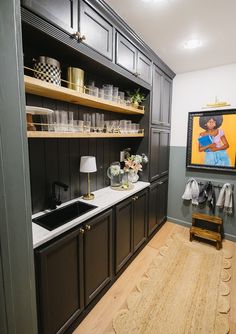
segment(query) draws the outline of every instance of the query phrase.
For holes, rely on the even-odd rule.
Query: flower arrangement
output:
[[[131,171],[132,170],[137,173],[140,171],[142,171],[143,164],[149,163],[148,162],[148,158],[143,152],[142,155],[133,155],[129,156],[124,160],[125,164],[124,171],[127,172]]]

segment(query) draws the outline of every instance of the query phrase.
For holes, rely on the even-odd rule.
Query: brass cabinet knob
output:
[[[87,230],[91,230],[91,226],[89,225],[85,225],[85,229]]]
[[[82,228],[80,228],[79,231],[80,234],[84,234],[85,230]]]
[[[139,197],[137,196],[135,196],[131,199],[134,201],[138,200]]]
[[[78,31],[73,34],[72,35],[73,39],[74,38],[79,42],[80,42],[86,39],[85,35],[80,35],[82,34]]]
[[[85,35],[83,35],[79,37],[79,41],[81,42],[85,40],[86,40],[86,39]]]

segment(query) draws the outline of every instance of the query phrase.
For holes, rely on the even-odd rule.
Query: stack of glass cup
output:
[[[126,105],[130,105],[131,103],[130,97],[125,99],[125,93],[121,91],[119,91],[119,87],[114,87],[113,85],[109,84],[105,84],[100,88],[96,87],[94,81],[90,81],[89,85],[86,87],[85,92],[90,95],[93,96],[109,101],[112,101],[119,104]]]
[[[130,120],[104,120],[104,113],[83,113],[83,120],[78,120],[74,118],[74,113],[70,111],[60,111],[56,110],[54,113],[46,115],[41,117],[42,131],[68,132],[72,132],[87,133],[93,132],[100,133],[116,133],[129,134],[142,132],[138,123],[134,123]]]

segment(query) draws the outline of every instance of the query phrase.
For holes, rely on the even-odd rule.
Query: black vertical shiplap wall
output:
[[[106,173],[111,162],[115,161],[119,161],[119,154],[121,150],[127,147],[131,147],[133,153],[135,153],[141,139],[135,138],[93,139],[39,139],[30,138],[29,143],[30,173],[31,184],[32,210],[33,214],[47,209],[51,192],[51,186],[53,181],[60,181],[69,185],[69,189],[66,193],[61,189],[60,193],[62,202],[78,197],[87,192],[87,174],[79,173],[80,161],[80,157],[86,155],[92,155],[96,157],[97,167],[97,173],[90,173],[91,181],[91,190],[93,191],[105,187],[109,185],[109,180]],[[27,105],[34,105],[41,106],[55,110],[65,110],[74,112],[75,118],[79,119],[83,119],[83,113],[88,111],[89,108],[84,107],[27,94]],[[105,120],[114,119],[127,119],[127,115],[115,114],[105,112]],[[139,118],[130,116],[133,122],[138,122]],[[91,112],[99,112],[97,109]]]

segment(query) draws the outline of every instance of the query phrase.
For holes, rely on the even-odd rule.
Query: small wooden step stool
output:
[[[206,214],[198,213],[193,213],[192,216],[192,226],[190,229],[190,241],[192,241],[194,236],[197,236],[206,239],[216,241],[216,249],[219,250],[222,246],[221,228],[223,223],[222,218],[215,216],[211,216]],[[205,221],[205,222],[209,223],[217,224],[217,232],[212,231],[210,230],[195,226],[197,220]]]

